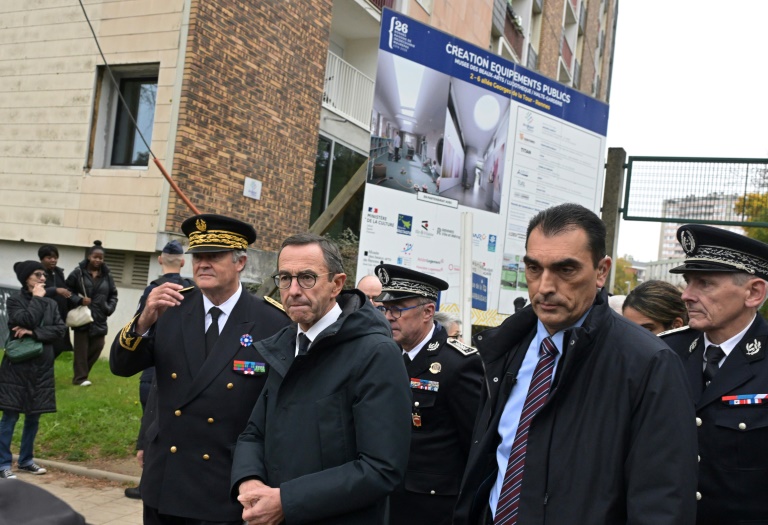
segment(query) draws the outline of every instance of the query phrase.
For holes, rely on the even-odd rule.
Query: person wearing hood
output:
[[[14,363],[4,354],[0,368],[0,408],[2,415],[0,422],[0,479],[11,479],[16,477],[12,470],[12,454],[10,448],[15,426],[21,413],[25,418],[18,461],[18,471],[34,474],[45,474],[47,470],[34,463],[33,450],[41,413],[56,412],[53,360],[53,343],[62,337],[66,329],[55,302],[45,296],[46,279],[43,265],[37,261],[24,261],[14,264],[14,270],[22,287],[20,293],[10,296],[6,303],[9,330],[13,338],[29,337],[43,343],[43,351],[40,356],[21,362]]]
[[[403,479],[407,463],[411,428],[409,383],[400,350],[391,337],[388,324],[360,290],[342,291],[346,278],[337,246],[322,237],[307,233],[286,238],[278,255],[278,272],[273,276],[284,306],[293,324],[255,346],[270,366],[267,381],[246,427],[235,446],[230,491],[245,508],[241,518],[248,523],[363,524],[382,525],[387,522],[388,496]]]
[[[114,313],[118,300],[117,288],[108,267],[104,261],[105,251],[101,242],[97,240],[89,249],[86,257],[67,277],[66,286],[72,293],[72,300],[76,306],[84,305],[90,308],[93,322],[74,328],[73,384],[86,387],[92,384],[88,377],[91,370],[102,352],[105,342],[105,337],[108,331],[107,318]]]

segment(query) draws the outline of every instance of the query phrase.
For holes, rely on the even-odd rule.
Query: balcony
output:
[[[525,39],[520,17],[514,11],[510,5],[508,5],[506,11],[504,30],[504,36],[512,49],[513,49],[517,57],[522,57],[524,47]]]
[[[570,46],[567,41],[567,40],[564,34],[561,43],[561,55],[559,58],[558,75],[557,80],[565,84],[571,84],[573,78],[571,71],[573,60],[573,53]]]
[[[380,11],[382,11],[384,7],[386,7],[392,9],[394,4],[394,0],[367,0]]]
[[[325,74],[325,82],[322,103],[323,107],[335,113],[366,130],[369,130],[374,93],[374,80],[367,76],[333,53],[329,51]]]
[[[528,51],[526,67],[531,70],[538,70],[538,56],[536,52],[530,44],[528,47]]]
[[[581,66],[580,62],[577,59],[574,64],[573,83],[573,87],[578,90],[580,88]]]
[[[573,61],[573,53],[571,48],[565,36],[563,36],[561,46],[561,55],[565,64],[568,69],[569,73],[570,73],[572,61]]]

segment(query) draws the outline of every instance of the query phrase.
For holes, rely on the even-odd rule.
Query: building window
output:
[[[359,153],[344,145],[329,138],[320,136],[318,141],[310,218],[310,224],[313,224],[358,170],[367,160],[367,156]],[[351,203],[337,219],[331,228],[330,235],[339,234],[345,229],[349,227],[358,237],[360,232],[360,219],[362,211],[362,202],[363,189],[352,198]]]
[[[113,82],[106,68],[101,65],[98,69],[87,164],[87,168],[119,168],[132,167],[147,168],[150,157],[149,147],[151,143],[157,96],[159,63],[127,66],[113,66],[111,70],[116,82]]]

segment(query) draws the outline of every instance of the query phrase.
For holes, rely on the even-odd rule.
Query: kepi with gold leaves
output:
[[[186,253],[205,253],[235,250],[244,250],[256,240],[256,231],[251,225],[233,218],[215,214],[201,214],[186,219],[182,224],[181,228],[183,232],[189,239],[189,247]]]

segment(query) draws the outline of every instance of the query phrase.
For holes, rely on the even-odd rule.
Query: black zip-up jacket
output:
[[[94,322],[72,329],[76,331],[88,331],[89,336],[107,335],[108,330],[107,319],[115,311],[118,300],[118,292],[110,271],[107,265],[103,264],[101,268],[101,274],[99,278],[93,279],[87,268],[87,259],[80,262],[78,266],[71,272],[66,281],[67,288],[73,293],[72,299],[76,307],[82,303],[83,295],[83,284],[85,288],[85,293],[92,300],[89,306]]]
[[[549,398],[530,424],[518,519],[518,523],[529,525],[690,525],[694,523],[697,461],[694,414],[680,358],[655,335],[613,312],[607,305],[607,293],[600,292],[582,326],[565,332],[563,350]],[[489,494],[497,477],[496,450],[500,441],[498,428],[503,409],[515,382],[523,357],[535,335],[537,318],[530,306],[507,319],[501,326],[478,335],[476,343],[484,363],[486,386],[474,432],[473,442],[454,517],[455,525],[477,525],[488,511]]]

